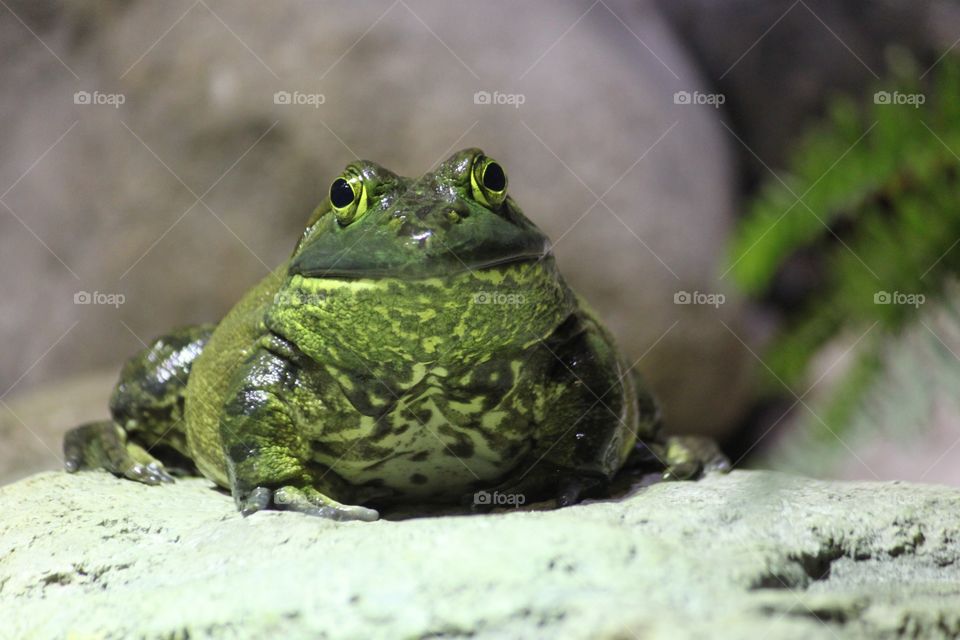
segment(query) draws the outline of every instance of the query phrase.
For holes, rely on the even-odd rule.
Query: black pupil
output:
[[[342,178],[337,178],[330,187],[330,200],[333,206],[337,208],[343,208],[349,206],[354,201],[354,194],[353,190],[347,181]]]
[[[488,164],[484,170],[482,179],[484,187],[492,191],[502,191],[506,185],[506,179],[505,174],[501,166],[494,161]]]

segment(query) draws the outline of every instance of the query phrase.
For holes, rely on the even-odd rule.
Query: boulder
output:
[[[121,362],[153,337],[179,324],[216,321],[263,275],[287,258],[308,216],[342,168],[359,155],[406,175],[420,175],[460,147],[480,146],[508,169],[512,193],[527,214],[553,238],[561,268],[575,288],[598,310],[663,399],[668,419],[677,430],[719,434],[734,423],[747,401],[749,354],[718,319],[737,330],[743,307],[729,291],[723,307],[673,305],[676,291],[718,292],[720,263],[734,216],[729,141],[713,107],[674,103],[674,92],[696,90],[701,80],[650,3],[617,1],[595,4],[530,2],[463,5],[421,0],[395,3],[258,3],[59,0],[68,12],[23,10],[24,18],[60,61],[11,16],[0,27],[18,37],[1,46],[10,62],[0,69],[0,193],[10,210],[0,206],[0,289],[5,295],[0,331],[10,336],[0,367],[0,394]]]
[[[814,638],[957,637],[960,629],[960,490],[928,485],[826,482],[771,472],[736,471],[698,481],[637,486],[617,498],[560,509],[385,519],[372,523],[338,523],[287,512],[262,512],[243,519],[229,497],[201,479],[186,479],[169,486],[147,487],[97,471],[75,474],[45,472],[0,489],[0,617],[3,637],[190,638],[267,637],[304,638]]]

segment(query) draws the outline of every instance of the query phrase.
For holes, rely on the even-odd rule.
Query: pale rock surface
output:
[[[171,486],[147,487],[99,472],[40,474],[0,489],[0,637],[7,638],[623,638],[939,638],[960,635],[960,490],[928,485],[824,482],[770,472],[737,471],[725,476],[639,488],[626,497],[555,510],[340,524],[291,513],[269,512],[241,518],[229,497],[202,480],[182,480]]]

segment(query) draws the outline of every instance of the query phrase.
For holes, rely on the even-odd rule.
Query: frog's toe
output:
[[[356,505],[347,505],[339,503],[313,488],[302,489],[290,486],[279,488],[274,494],[273,500],[277,508],[299,512],[309,515],[331,519],[337,521],[350,521],[354,520],[370,522],[379,519],[379,514],[376,510]]]
[[[66,433],[63,443],[64,465],[67,472],[72,473],[82,469],[105,467],[112,471],[110,462],[122,456],[123,443],[116,431],[113,423],[108,421],[102,421],[85,424],[70,430]]]
[[[273,491],[260,486],[237,500],[241,513],[245,516],[258,511],[272,507],[279,510],[293,511],[337,521],[362,521],[369,522],[379,519],[379,514],[376,510],[357,505],[347,505],[339,503],[313,488],[301,488],[290,486],[285,486]]]
[[[69,442],[65,442],[63,447],[64,459],[64,466],[67,473],[74,473],[83,468],[84,462],[84,456],[82,448]]]
[[[135,463],[125,469],[123,474],[126,478],[150,485],[156,485],[164,483],[171,483],[175,482],[174,478],[166,471],[160,463],[155,461],[145,464]]]
[[[688,480],[693,479],[700,475],[702,468],[698,462],[694,461],[685,461],[672,464],[663,472],[662,476],[663,480]]]
[[[265,510],[271,505],[273,494],[271,490],[264,487],[257,487],[245,494],[235,493],[235,501],[240,512],[244,517],[248,516],[258,511]]]
[[[666,469],[663,474],[663,480],[685,480],[695,478],[709,472],[728,472],[731,467],[729,460],[720,450],[716,443],[710,439],[701,437],[685,436],[668,438],[664,450]]]
[[[337,521],[353,521],[372,522],[378,520],[380,516],[378,511],[373,509],[357,505],[341,505],[337,507],[322,506],[317,513],[310,510],[303,511],[310,515],[317,515],[323,517],[327,517]]]

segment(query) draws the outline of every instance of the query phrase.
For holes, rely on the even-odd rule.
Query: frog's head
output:
[[[493,268],[517,262],[540,260],[549,253],[549,241],[523,214],[507,193],[507,178],[502,166],[477,149],[466,149],[454,154],[434,171],[416,179],[404,178],[372,162],[358,161],[350,164],[331,184],[328,197],[316,210],[290,262],[289,274],[312,278],[356,279],[385,277],[415,279]]]
[[[434,171],[416,180],[399,176],[369,161],[352,162],[331,184],[329,197],[317,208],[289,263],[287,279],[267,317],[269,328],[291,340],[316,361],[364,373],[372,371],[382,380],[415,382],[424,372],[423,364],[443,362],[476,363],[493,357],[498,350],[523,347],[549,334],[571,313],[574,299],[556,269],[547,238],[526,218],[507,194],[507,178],[502,167],[475,148],[455,153]]]

